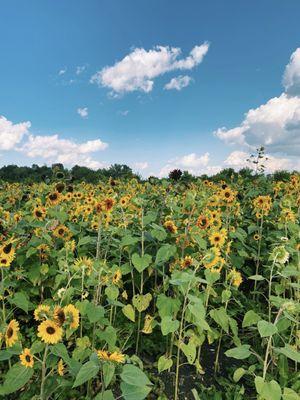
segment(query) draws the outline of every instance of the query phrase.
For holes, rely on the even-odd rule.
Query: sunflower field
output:
[[[159,399],[230,400],[254,399],[269,400],[300,400],[300,234],[299,223],[300,201],[300,176],[296,174],[284,181],[276,181],[260,176],[250,182],[240,176],[234,180],[215,182],[201,179],[189,184],[152,179],[145,182],[114,180],[97,184],[73,183],[62,177],[53,179],[47,183],[2,183],[0,195],[0,267],[1,273],[0,296],[0,367],[0,397],[5,399],[40,400],[54,399],[127,400]]]

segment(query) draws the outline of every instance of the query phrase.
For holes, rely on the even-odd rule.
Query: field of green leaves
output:
[[[62,399],[111,400],[115,399],[136,400],[150,399],[229,400],[255,399],[268,400],[300,400],[300,236],[299,221],[300,199],[300,175],[292,175],[286,182],[260,176],[250,181],[242,178],[216,182],[201,180],[189,183],[150,179],[146,182],[113,180],[97,184],[73,183],[58,174],[48,183],[30,184],[2,183],[0,195],[0,341],[0,398],[28,400]]]

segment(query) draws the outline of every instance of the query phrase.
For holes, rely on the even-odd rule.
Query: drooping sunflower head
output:
[[[193,258],[190,256],[186,256],[180,261],[180,265],[181,269],[186,269],[190,267],[193,263]]]
[[[57,323],[51,320],[44,320],[38,327],[38,332],[37,336],[41,338],[41,340],[48,344],[55,344],[59,342],[62,339],[63,331],[61,327],[57,325]]]
[[[33,368],[34,364],[34,359],[32,354],[31,353],[30,349],[26,348],[25,348],[21,354],[19,356],[21,363],[21,364],[27,368]]]
[[[58,324],[57,325],[61,327],[64,324],[66,320],[66,316],[63,308],[58,306],[57,305],[54,309],[53,314],[54,321]]]
[[[59,376],[63,376],[64,374],[64,364],[62,359],[60,359],[57,365],[57,372]]]
[[[176,234],[178,230],[177,226],[175,225],[174,221],[170,220],[168,220],[164,223],[164,227],[171,233]]]
[[[114,284],[118,284],[122,277],[122,274],[120,269],[119,269],[115,271],[112,277],[112,283]]]
[[[88,275],[93,271],[93,267],[94,263],[92,259],[88,257],[84,256],[76,259],[73,265],[75,271],[80,271],[84,269],[85,271]]]
[[[12,347],[18,340],[19,324],[19,323],[14,319],[10,321],[6,329],[5,336],[6,347]]]
[[[34,317],[36,321],[42,321],[42,320],[50,318],[51,314],[50,306],[41,304],[35,309],[34,313]]]
[[[71,329],[77,329],[79,325],[79,311],[76,307],[71,304],[70,304],[66,306],[65,306],[63,310],[65,315],[66,323],[67,324],[68,324]]]

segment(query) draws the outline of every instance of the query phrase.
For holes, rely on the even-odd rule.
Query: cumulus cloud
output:
[[[210,159],[210,155],[208,152],[199,156],[195,153],[190,154],[170,160],[166,165],[162,167],[159,173],[159,177],[164,177],[168,175],[170,171],[174,169],[179,168],[187,171],[194,175],[198,175],[205,174],[211,175],[218,172],[222,169],[221,166],[215,166],[209,165]]]
[[[88,117],[88,108],[86,107],[82,108],[78,108],[77,111],[77,113],[81,116],[79,117],[86,118]]]
[[[70,166],[75,164],[87,166],[91,168],[100,168],[103,164],[92,159],[90,154],[98,151],[106,149],[108,145],[99,139],[87,141],[79,144],[69,139],[61,139],[56,133],[55,135],[43,136],[39,136],[29,135],[28,140],[18,150],[20,151],[30,158],[41,158],[50,162],[58,162]]]
[[[83,73],[86,69],[86,65],[82,65],[84,66],[77,66],[76,69],[76,75],[79,75]]]
[[[47,162],[52,163],[59,162],[71,166],[77,164],[95,169],[105,166],[103,163],[93,159],[90,155],[96,152],[104,150],[108,147],[108,144],[98,139],[78,143],[70,139],[61,139],[58,134],[52,135],[35,135],[29,132],[31,125],[30,121],[15,124],[2,116],[0,119],[0,150],[11,151],[17,151],[30,158],[40,159]]]
[[[277,157],[267,154],[267,159],[264,163],[266,168],[266,172],[271,173],[280,170],[292,170],[296,169],[296,170],[300,168],[300,161],[296,159],[285,158]],[[239,170],[246,167],[251,169],[253,168],[253,164],[247,160],[249,159],[250,155],[249,153],[242,151],[233,151],[229,155],[224,162],[224,167],[231,167],[237,170]]]
[[[148,162],[135,162],[133,166],[134,166],[135,169],[140,170],[144,170],[148,168],[149,166]]]
[[[185,58],[179,58],[181,54],[181,49],[167,46],[157,46],[148,51],[143,48],[135,48],[132,52],[125,56],[122,60],[117,62],[112,66],[106,66],[91,77],[91,82],[111,89],[114,93],[121,94],[126,92],[141,91],[147,93],[153,89],[154,79],[167,72],[178,70],[190,70],[201,63],[209,48],[209,43],[203,43],[202,45],[196,46],[192,49],[189,55]]]
[[[0,150],[9,150],[13,149],[16,145],[20,143],[24,136],[24,135],[28,134],[31,125],[30,121],[14,124],[3,116],[0,116]]]
[[[292,95],[300,95],[300,48],[297,48],[295,52],[291,55],[290,60],[286,67],[283,78],[283,83],[286,92]]]
[[[262,145],[266,147],[268,152],[273,153],[280,153],[292,156],[300,155],[300,95],[300,89],[300,47],[292,55],[290,61],[285,70],[283,81],[286,91],[279,96],[272,98],[264,104],[256,108],[249,110],[245,115],[244,119],[240,125],[231,129],[219,128],[213,134],[227,144],[243,146],[247,149],[253,149],[258,146]]]
[[[59,76],[63,75],[67,72],[67,68],[62,68],[64,69],[59,70],[58,74]]]
[[[188,86],[190,83],[192,79],[188,76],[186,75],[184,76],[180,75],[180,76],[173,78],[163,87],[167,90],[171,90],[174,89],[178,91],[179,91]]]

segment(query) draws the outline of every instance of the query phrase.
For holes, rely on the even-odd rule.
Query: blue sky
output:
[[[96,168],[114,163],[126,163],[146,176],[153,173],[163,175],[175,166],[195,173],[213,172],[225,166],[243,167],[248,154],[258,145],[264,144],[270,157],[269,169],[288,168],[299,168],[300,141],[300,49],[299,0],[216,1],[142,0],[27,0],[0,0],[1,11],[0,40],[1,59],[0,68],[0,143],[0,165],[15,163],[22,165],[40,164],[61,161],[70,167],[76,163]]]

